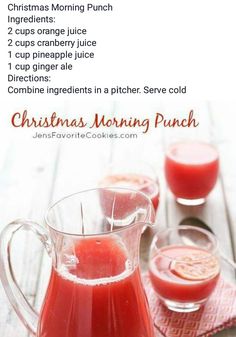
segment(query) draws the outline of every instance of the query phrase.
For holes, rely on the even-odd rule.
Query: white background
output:
[[[235,62],[236,58],[235,43],[236,22],[235,17],[235,0],[200,0],[196,1],[182,0],[148,0],[144,1],[130,0],[111,0],[114,10],[113,12],[80,13],[76,12],[53,13],[56,17],[56,24],[48,27],[82,26],[88,29],[87,39],[97,39],[96,58],[74,66],[74,70],[70,72],[60,72],[48,74],[55,78],[50,85],[65,86],[73,85],[80,87],[97,85],[101,87],[128,86],[142,87],[146,85],[157,87],[175,87],[187,85],[187,94],[177,97],[186,100],[196,99],[205,100],[218,99],[227,101],[234,99],[236,86],[235,81],[236,75]],[[48,96],[11,95],[7,94],[8,55],[7,38],[7,14],[7,1],[2,1],[0,13],[1,27],[1,107],[0,126],[1,134],[11,131],[9,117],[15,111],[31,107],[31,111],[36,114],[45,113],[45,105],[51,111],[63,106],[72,96]],[[128,98],[153,100],[157,101],[176,98],[171,95],[143,95],[132,96],[117,95],[112,97],[105,95],[98,98],[106,102],[113,99],[121,100]],[[77,105],[85,106],[86,102],[81,98],[88,99],[88,103],[96,98],[86,95],[79,95]],[[56,1],[61,4],[86,4],[87,1],[76,2],[70,1]],[[43,4],[43,2],[33,1],[16,1],[17,4]],[[20,28],[34,26],[27,24],[14,26]],[[94,1],[95,5],[105,3],[105,1]],[[24,13],[22,12],[11,12],[11,16]],[[26,16],[40,13],[24,12]],[[32,39],[22,35],[21,39]],[[42,14],[50,15],[50,12],[42,12]],[[227,116],[232,119],[235,115]],[[18,82],[12,85],[18,86]]]
[[[110,0],[114,8],[114,12],[92,13],[85,13],[69,12],[52,14],[57,16],[55,25],[49,25],[51,27],[74,26],[85,26],[88,30],[88,39],[96,39],[98,43],[95,60],[84,63],[70,74],[71,82],[78,86],[91,85],[97,84],[99,86],[131,85],[135,86],[152,85],[156,87],[184,85],[188,85],[188,95],[205,99],[231,97],[235,95],[235,61],[236,57],[235,46],[235,33],[236,29],[235,12],[235,0],[200,0],[196,1],[182,0],[148,0],[144,1],[124,0]],[[5,94],[6,76],[8,72],[7,48],[7,1],[1,1],[1,24],[1,92]],[[69,79],[68,75],[60,72],[56,77],[56,82],[62,85],[64,78]],[[56,1],[62,4],[86,4],[88,1]],[[25,1],[16,1],[17,4],[27,3],[38,4],[43,2],[32,0],[31,2]],[[22,14],[23,12],[11,12],[12,15]],[[95,5],[106,1],[94,1]],[[21,28],[29,25],[22,24],[17,26]],[[24,12],[27,15],[40,13]],[[49,11],[44,14],[50,15]]]

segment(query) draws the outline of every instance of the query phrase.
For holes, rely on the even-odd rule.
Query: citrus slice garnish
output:
[[[139,187],[144,185],[148,183],[149,179],[146,177],[141,175],[135,174],[113,174],[115,175],[111,175],[104,178],[100,183],[101,186],[107,186],[105,185],[116,187],[116,186],[128,188],[133,187],[139,188]]]
[[[219,272],[220,268],[218,259],[214,256],[207,252],[202,251],[200,252],[192,253],[178,257],[176,260],[171,263],[171,270],[178,276],[182,278],[187,280],[191,280],[195,281],[208,279],[216,276]]]

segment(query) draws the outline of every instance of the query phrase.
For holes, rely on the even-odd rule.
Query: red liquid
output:
[[[217,179],[219,167],[219,163],[217,151],[211,145],[198,142],[187,142],[185,143],[178,143],[174,144],[170,147],[166,157],[165,166],[165,172],[167,181],[170,188],[173,193],[177,198],[190,199],[198,199],[205,198],[213,188]]]
[[[157,210],[159,203],[159,187],[157,182],[147,176],[135,174],[116,174],[105,177],[99,184],[102,187],[114,187],[129,188],[135,190],[140,191],[147,195],[151,200],[153,204],[155,211]],[[122,208],[123,204],[127,204],[127,200],[130,194],[126,192],[127,193],[120,193],[119,201]]]
[[[79,261],[76,268],[70,271],[71,279],[66,278],[66,274],[62,275],[53,269],[41,316],[38,332],[38,337],[150,337],[154,337],[146,299],[142,286],[138,269],[131,273],[125,268],[126,256],[122,249],[115,240],[97,238],[99,239],[83,239],[75,248],[77,257]],[[116,277],[116,281],[112,281],[108,278],[111,276]]]
[[[188,246],[168,246],[159,250],[159,253],[151,260],[149,272],[152,283],[155,290],[162,298],[179,302],[198,302],[208,298],[216,286],[219,276],[219,263],[215,265],[213,274],[209,273],[209,279],[207,276],[207,272],[205,272],[205,277],[196,279],[194,279],[194,273],[192,279],[186,273],[186,275],[178,273],[178,269],[175,270],[174,264],[176,259],[185,256],[189,257],[191,254],[195,254],[200,252],[206,253],[205,250]],[[200,262],[195,265],[198,269]],[[213,256],[214,264],[217,260]],[[206,267],[201,265],[201,270]],[[208,262],[212,261],[209,256]],[[208,273],[210,269],[208,265]]]

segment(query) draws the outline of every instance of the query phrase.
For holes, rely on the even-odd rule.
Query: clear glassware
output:
[[[152,204],[145,194],[136,191],[113,188],[101,188],[80,192],[66,197],[53,205],[46,214],[47,229],[33,222],[25,220],[17,220],[5,227],[0,237],[0,277],[8,298],[22,322],[36,337],[144,337],[154,337],[153,324],[150,317],[148,305],[141,281],[139,266],[139,244],[143,226],[151,225],[154,219],[154,212]],[[52,272],[40,315],[29,304],[19,288],[14,278],[11,262],[11,241],[16,231],[21,230],[33,231],[44,245],[52,260]],[[125,203],[119,198],[126,193]]]
[[[215,186],[217,180],[219,169],[219,156],[215,147],[209,143],[204,142],[197,140],[183,140],[181,141],[175,142],[169,145],[166,152],[165,163],[165,172],[166,180],[170,189],[176,198],[178,203],[189,206],[194,206],[203,204],[206,200],[206,198]]]
[[[170,228],[160,231],[155,235],[150,249],[149,264],[149,274],[153,287],[160,298],[167,307],[171,310],[179,312],[190,312],[198,310],[207,300],[213,291],[218,281],[220,273],[220,265],[218,251],[218,243],[216,237],[208,231],[191,226],[181,226],[177,228]]]
[[[130,161],[125,163],[121,161],[122,162],[114,162],[110,165],[108,167],[103,176],[98,183],[99,187],[122,187],[134,189],[140,191],[144,193],[152,200],[153,206],[156,212],[158,208],[160,197],[160,189],[159,180],[155,171],[153,167],[145,162],[141,161]]]

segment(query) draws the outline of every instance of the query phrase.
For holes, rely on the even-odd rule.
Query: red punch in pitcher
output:
[[[143,226],[150,224],[154,217],[154,211],[151,201],[142,193],[129,190],[130,204],[127,199],[127,207],[129,211],[126,218],[116,218],[117,211],[116,196],[122,193],[120,189],[111,188],[109,189],[98,189],[81,192],[64,198],[49,209],[46,216],[48,231],[35,223],[27,221],[16,221],[7,226],[1,234],[1,257],[0,262],[2,282],[9,299],[22,321],[31,332],[38,337],[154,337],[153,327],[150,317],[146,297],[142,286],[139,269],[138,252],[140,238]],[[15,283],[12,273],[12,268],[8,252],[12,237],[17,230],[22,228],[34,232],[44,244],[52,259],[52,269],[51,276],[41,311],[38,316],[32,309]],[[111,209],[104,212],[104,195],[109,195],[112,199]]]

